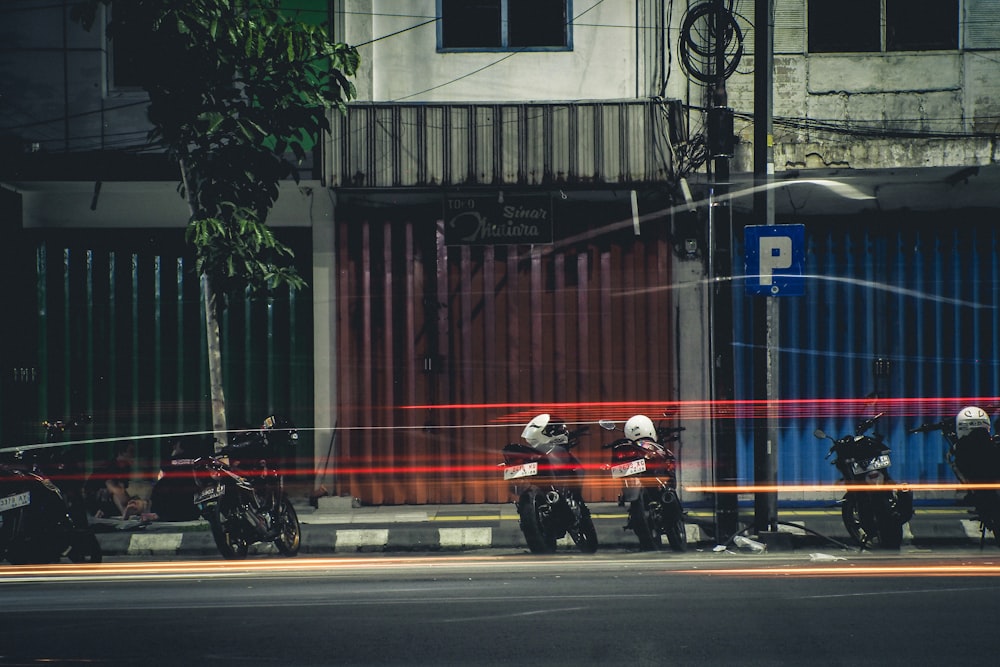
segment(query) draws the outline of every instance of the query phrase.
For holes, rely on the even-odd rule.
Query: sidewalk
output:
[[[350,507],[350,499],[321,498],[319,509],[305,504],[295,505],[302,525],[301,554],[313,556],[363,552],[428,552],[526,548],[513,504],[389,506]],[[206,521],[155,522],[141,526],[138,521],[102,520],[94,526],[106,556],[209,556],[218,554]],[[839,506],[823,507],[778,508],[779,534],[768,539],[771,550],[853,548],[840,517]],[[917,507],[913,518],[904,528],[904,545],[927,548],[945,545],[979,547],[980,541],[979,523],[971,520],[964,507]],[[623,530],[626,520],[625,509],[614,503],[590,503],[601,549],[638,550],[638,542],[633,532]],[[709,509],[693,509],[688,511],[688,549],[710,550],[717,546],[711,535],[713,516]],[[753,511],[740,509],[740,527],[752,524]],[[250,553],[278,553],[271,544],[252,546]],[[559,551],[576,550],[568,536],[559,542]],[[987,536],[987,548],[996,548],[992,537]]]

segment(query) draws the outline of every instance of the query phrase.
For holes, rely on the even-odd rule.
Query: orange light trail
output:
[[[791,576],[812,577],[910,577],[914,576],[937,577],[1000,577],[1000,564],[921,565],[859,566],[852,564],[840,566],[794,567],[782,568],[744,568],[687,570],[681,571],[686,574],[732,576],[779,577]]]

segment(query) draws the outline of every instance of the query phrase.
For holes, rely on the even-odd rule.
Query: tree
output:
[[[207,332],[213,423],[217,441],[226,431],[219,324],[227,295],[245,290],[255,297],[283,285],[294,290],[306,284],[293,265],[293,252],[276,238],[265,222],[284,179],[299,180],[295,162],[305,158],[307,148],[329,125],[326,111],[334,106],[342,110],[357,93],[351,80],[361,60],[355,47],[332,42],[324,27],[307,23],[282,8],[282,0],[113,0],[85,0],[74,7],[74,18],[90,30],[102,6],[110,8],[107,37],[137,40],[151,56],[140,72],[141,87],[149,94],[150,141],[163,147],[180,170],[179,192],[189,204],[190,215],[186,234],[196,251],[196,268],[202,278]]]

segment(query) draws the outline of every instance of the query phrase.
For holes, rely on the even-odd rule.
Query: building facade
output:
[[[694,489],[720,480],[719,457],[735,456],[725,482],[753,481],[753,410],[737,407],[759,398],[753,299],[743,291],[744,226],[759,223],[752,199],[754,104],[754,1],[710,3],[661,0],[486,0],[472,4],[447,0],[336,0],[292,3],[330,19],[336,37],[360,48],[359,94],[303,169],[303,181],[284,189],[270,221],[298,251],[311,288],[272,305],[247,303],[231,311],[227,391],[241,420],[281,409],[304,427],[303,464],[328,490],[374,503],[501,502],[507,494],[495,471],[501,449],[536,412],[553,412],[574,423],[625,418],[640,411],[686,427],[680,445],[683,484]],[[829,483],[833,477],[810,433],[846,431],[859,411],[885,409],[899,477],[913,481],[948,479],[942,444],[904,434],[926,412],[952,410],[952,400],[997,395],[996,296],[997,133],[1000,40],[994,0],[923,2],[941,16],[929,22],[899,1],[773,0],[773,102],[774,222],[805,225],[805,295],[781,300],[778,397],[783,401],[777,448],[780,481]],[[82,32],[61,5],[23,0],[4,9],[14,30],[0,61],[4,100],[3,224],[20,240],[5,264],[22,287],[16,310],[28,325],[5,352],[4,435],[29,442],[28,413],[101,412],[114,435],[206,428],[204,370],[182,239],[186,213],[163,157],[144,150],[144,95],[129,86],[100,30]],[[591,469],[588,499],[613,499],[617,491],[603,480],[600,431],[594,430],[579,452]],[[709,144],[709,109],[721,101],[734,111],[732,158]],[[725,97],[720,98],[708,23],[725,9]],[[718,420],[726,420],[735,453],[719,442]],[[844,199],[830,183],[848,184],[865,198]],[[732,358],[730,382],[720,382],[719,358]],[[730,284],[729,300],[716,301],[720,275]],[[726,160],[730,176],[719,184],[719,159]],[[34,397],[13,411],[10,396]],[[850,402],[843,411],[829,411],[830,400]],[[858,402],[874,392],[882,404]]]

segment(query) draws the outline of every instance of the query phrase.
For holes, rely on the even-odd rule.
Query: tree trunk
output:
[[[217,453],[227,442],[227,431],[225,397],[223,384],[219,321],[218,317],[217,296],[207,275],[202,274],[201,279],[204,300],[206,331],[206,337],[210,383],[212,421],[215,438],[215,449]]]
[[[201,276],[201,283],[205,313],[206,337],[209,370],[212,423],[216,453],[228,442],[225,400],[223,382],[219,320],[218,316],[219,310],[217,296],[208,276],[204,272]],[[191,216],[190,220],[196,220],[198,215],[197,197],[191,190],[187,164],[180,158],[179,164],[184,191],[188,203]]]

